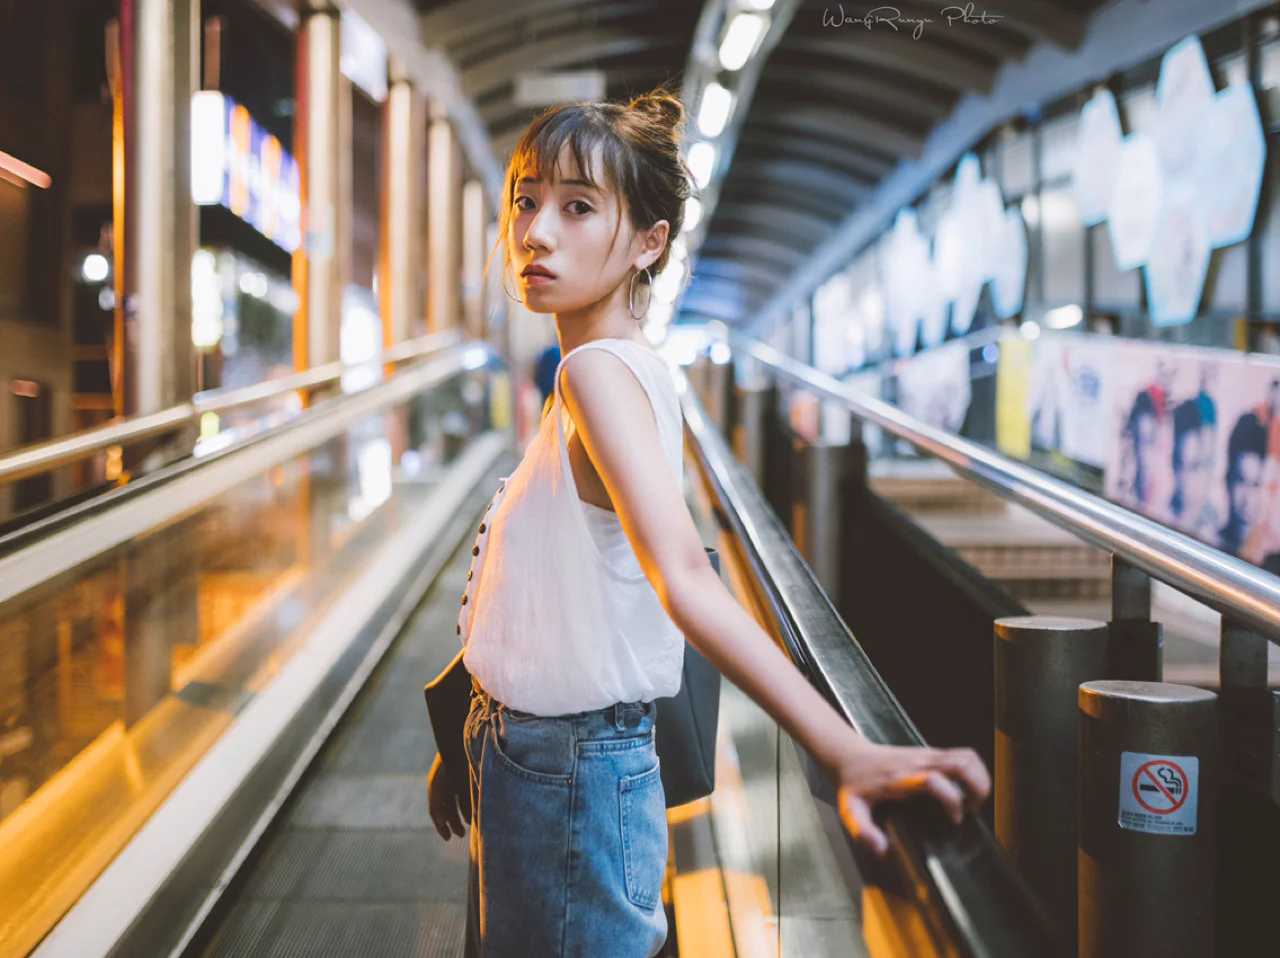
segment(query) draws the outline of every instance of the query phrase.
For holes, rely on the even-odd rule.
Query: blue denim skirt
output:
[[[490,697],[475,681],[464,733],[469,767],[473,817],[469,831],[469,873],[466,955],[470,958],[586,956],[620,958],[650,958],[661,950],[667,937],[667,919],[661,898],[668,853],[665,799],[654,740],[655,705],[651,702],[618,703],[599,710],[549,717],[514,710]]]

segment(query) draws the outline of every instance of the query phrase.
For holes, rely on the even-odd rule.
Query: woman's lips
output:
[[[544,273],[536,272],[522,274],[527,284],[531,286],[539,286],[546,285],[554,281],[555,277]]]

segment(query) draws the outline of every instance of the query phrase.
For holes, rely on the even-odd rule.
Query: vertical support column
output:
[[[132,72],[126,104],[127,158],[131,167],[125,198],[125,252],[131,288],[125,298],[124,331],[124,414],[133,415],[155,412],[191,398],[195,385],[195,357],[191,334],[191,266],[196,243],[196,213],[191,193],[191,99],[197,87],[199,16],[198,0],[133,0]]]
[[[1066,937],[1074,935],[1076,912],[1074,872],[1077,846],[1075,771],[1077,767],[1078,686],[1107,676],[1108,625],[1100,620],[1031,615],[1001,618],[994,622],[995,732],[994,750],[995,820],[996,835],[1022,874],[1048,905]]]
[[[735,372],[734,377],[733,416],[734,426],[730,438],[731,446],[735,455],[748,469],[758,486],[764,487],[764,398],[766,394],[767,381],[758,362],[750,354],[742,353],[734,356]]]
[[[483,271],[485,255],[486,215],[483,185],[478,179],[468,179],[463,186],[461,204],[462,258],[461,264],[462,282],[461,296],[463,320],[467,337],[481,339],[484,335],[484,302]]]
[[[508,298],[502,288],[503,252],[501,244],[506,239],[499,236],[499,225],[495,219],[485,223],[485,285],[483,307],[484,335],[509,363],[511,354],[510,324],[508,320]]]
[[[1102,681],[1084,683],[1079,690],[1080,728],[1080,831],[1078,860],[1079,958],[1109,958],[1120,955],[1159,955],[1174,958],[1209,958],[1216,953],[1214,938],[1218,727],[1217,695],[1207,690],[1163,683]]]
[[[428,135],[428,257],[427,324],[428,332],[436,332],[461,326],[460,305],[461,261],[460,257],[461,153],[456,136],[442,104],[434,99],[431,103],[431,118]]]
[[[713,352],[706,360],[703,400],[709,417],[716,424],[722,435],[727,435],[729,427],[727,401],[732,382],[726,382],[730,374],[730,363],[719,361],[723,357]],[[724,350],[723,345],[717,344],[713,350]]]
[[[1109,661],[1106,674],[1112,678],[1139,681],[1159,681],[1162,677],[1163,625],[1151,621],[1152,587],[1150,576],[1122,558],[1112,555],[1112,611]]]
[[[781,408],[785,394],[774,377],[762,395],[762,425],[764,452],[764,471],[763,493],[776,515],[785,522],[790,511],[791,491],[792,447],[789,425],[783,417]]]
[[[379,273],[379,298],[383,330],[383,345],[387,348],[411,338],[423,309],[418,279],[421,273],[420,237],[421,189],[425,156],[425,105],[398,61],[392,57],[389,66],[389,88],[384,106],[383,149],[384,186],[381,199]]]
[[[812,443],[797,439],[792,445],[794,460],[791,468],[799,470],[803,477],[803,492],[794,500],[791,513],[793,539],[823,587],[838,605],[840,600],[842,554],[841,543],[844,504],[843,497],[846,475],[855,457],[849,445],[824,441],[820,438]]]
[[[1247,954],[1271,933],[1274,892],[1267,882],[1259,882],[1257,876],[1269,872],[1280,849],[1280,713],[1280,693],[1268,688],[1268,638],[1249,627],[1223,616],[1220,639],[1220,706],[1222,735],[1222,780],[1218,819],[1220,852],[1218,868],[1219,900],[1218,953],[1222,955]]]
[[[304,240],[294,256],[294,286],[300,300],[294,323],[294,368],[303,369],[338,360],[341,313],[341,261],[338,247],[341,227],[340,116],[340,33],[337,9],[331,6],[315,4],[304,7],[298,39],[295,150],[299,166]]]

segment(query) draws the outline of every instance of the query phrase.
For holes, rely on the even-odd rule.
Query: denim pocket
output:
[[[659,900],[667,861],[668,841],[665,801],[661,783],[660,766],[655,765],[652,769],[620,778],[621,833],[626,893],[632,903],[646,910],[652,910]]]
[[[568,740],[572,730],[552,719],[539,719],[531,721],[511,722],[509,714],[499,713],[494,718],[492,739],[493,749],[503,768],[531,782],[567,787],[572,781],[572,748]]]

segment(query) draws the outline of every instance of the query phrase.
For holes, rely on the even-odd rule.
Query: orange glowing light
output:
[[[10,154],[0,151],[0,171],[10,175],[3,177],[13,183],[11,177],[15,177],[23,184],[29,184],[42,189],[48,189],[51,185],[51,177],[43,171],[18,159]]]

